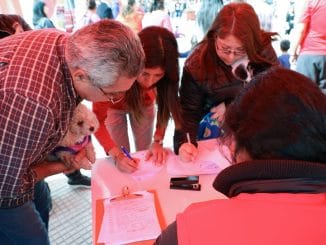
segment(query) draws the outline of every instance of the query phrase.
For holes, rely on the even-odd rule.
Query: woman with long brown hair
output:
[[[163,149],[163,141],[166,127],[171,116],[177,129],[181,124],[177,94],[179,85],[178,49],[176,40],[173,34],[165,28],[153,26],[144,29],[138,34],[140,38],[145,54],[145,68],[131,88],[116,101],[99,102],[93,104],[93,110],[97,115],[100,122],[100,128],[95,135],[107,154],[114,158],[117,166],[120,170],[127,172],[132,172],[136,170],[137,166],[137,162],[131,160],[121,151],[120,147],[123,146],[130,150],[128,134],[127,121],[129,120],[135,142],[136,151],[149,149],[146,158],[152,157],[153,161],[159,164],[164,162],[166,153]],[[156,117],[156,129],[153,137],[155,115]],[[157,105],[157,113],[155,113],[155,100]]]
[[[184,67],[180,90],[180,100],[183,120],[180,129],[176,129],[174,137],[174,150],[179,153],[182,160],[187,161],[191,161],[197,154],[196,144],[198,128],[200,120],[207,114],[211,112],[214,118],[222,121],[225,106],[231,102],[243,85],[243,80],[249,80],[249,76],[254,75],[271,66],[278,63],[276,54],[271,45],[272,37],[275,33],[266,32],[260,28],[259,19],[252,6],[246,3],[231,3],[224,6],[218,14],[215,19],[202,42],[197,45],[192,53],[186,61]],[[234,74],[234,68],[237,64],[246,61],[246,65],[242,65],[245,71],[243,71],[238,74]],[[187,143],[187,132],[190,136],[191,143]]]

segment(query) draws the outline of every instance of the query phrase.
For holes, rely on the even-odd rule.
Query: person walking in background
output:
[[[182,14],[182,6],[180,2],[178,1],[180,0],[177,0],[175,4],[175,9],[176,17],[181,18]]]
[[[178,100],[177,95],[179,84],[178,49],[176,40],[173,34],[165,28],[161,27],[151,26],[142,30],[139,35],[145,54],[145,68],[139,76],[134,84],[120,100],[113,101],[99,102],[93,104],[93,110],[97,116],[100,122],[100,128],[95,134],[98,140],[108,155],[112,156],[115,161],[118,168],[125,172],[131,172],[135,171],[137,167],[137,163],[131,160],[121,151],[120,146],[123,146],[130,150],[127,123],[127,117],[128,115],[135,142],[136,151],[147,150],[146,159],[152,158],[155,163],[162,164],[165,160],[166,154],[163,148],[163,141],[168,121],[172,116],[176,128],[179,128],[181,123]],[[153,132],[155,117],[156,115],[156,129],[153,138]],[[157,113],[155,113],[155,100],[157,104]]]
[[[96,4],[95,0],[86,0],[86,11],[82,17],[80,21],[78,27],[79,25],[79,29],[80,28],[87,25],[95,23],[101,20],[101,18],[97,15],[96,10]]]
[[[291,0],[289,5],[288,10],[286,14],[286,19],[287,27],[285,31],[286,36],[287,35],[290,35],[292,30],[293,30],[294,26],[295,16],[295,9],[294,4],[295,6],[295,0]]]
[[[209,112],[213,113],[212,117],[220,121],[223,121],[223,113],[225,110],[225,106],[231,102],[243,85],[242,81],[232,73],[232,67],[241,61],[250,63],[243,65],[244,69],[249,68],[249,73],[244,73],[247,77],[242,80],[248,80],[250,74],[254,75],[278,63],[276,54],[271,44],[271,37],[277,33],[268,33],[261,29],[258,17],[251,5],[244,3],[231,3],[224,6],[218,14],[202,42],[198,44],[186,61],[184,66],[180,90],[180,100],[182,112],[182,122],[181,129],[176,129],[174,137],[174,151],[179,154],[184,161],[190,161],[197,153],[196,143],[199,123],[204,116]],[[187,132],[190,136],[191,144],[187,143]]]
[[[199,10],[198,10],[196,19],[197,25],[196,31],[192,33],[192,35],[190,39],[190,49],[185,52],[180,53],[180,58],[186,58],[192,51],[199,41],[201,41],[206,34],[209,28],[216,17],[217,14],[223,6],[223,1],[221,0],[208,0],[206,1],[201,1]]]
[[[103,1],[102,2],[101,0],[97,2],[100,4],[97,4],[96,13],[101,19],[113,19],[112,9],[108,6],[108,4]]]
[[[111,0],[111,7],[114,20],[115,19],[116,19],[120,12],[121,0]]]
[[[166,11],[165,12],[164,4],[164,0],[154,0],[151,5],[150,10],[150,12],[145,13],[145,14],[142,20],[142,27],[144,28],[150,26],[159,26],[164,27],[170,31],[171,32],[173,32],[173,30],[170,17]]]
[[[40,215],[40,210],[34,205],[33,201],[36,183],[41,182],[47,176],[80,168],[80,163],[85,160],[85,150],[81,151],[71,158],[69,162],[46,162],[46,157],[57,145],[65,134],[74,110],[82,99],[93,101],[104,101],[108,99],[113,99],[122,92],[130,88],[143,68],[144,54],[139,39],[130,29],[115,21],[109,20],[104,20],[81,29],[71,35],[55,29],[49,29],[30,31],[3,38],[0,42],[0,59],[1,63],[0,76],[0,124],[7,126],[0,129],[0,244],[22,244],[31,245],[40,244],[44,245],[49,244],[49,240],[45,222]],[[47,206],[50,200],[48,190],[44,189],[44,193],[38,198],[43,207]],[[116,51],[117,52],[126,59],[116,59]]]
[[[326,132],[325,124],[326,118],[326,97],[311,80],[296,72],[276,66],[254,77],[252,81],[244,88],[227,109],[223,126],[224,135],[221,141],[229,147],[231,154],[232,164],[217,175],[213,185],[216,190],[226,195],[229,199],[214,200],[191,204],[185,211],[177,215],[176,220],[164,230],[154,244],[159,245],[192,244],[244,244],[257,245],[266,244],[271,245],[278,244],[325,245],[326,233]]]
[[[305,75],[315,82],[325,94],[326,92],[326,29],[324,24],[324,18],[326,15],[326,0],[321,0],[317,1],[313,0],[306,0],[299,23],[296,24],[297,38],[294,44],[294,59],[297,59],[296,68],[297,71]]]
[[[197,13],[197,23],[199,27],[200,31],[200,33],[197,38],[197,40],[201,41],[204,35],[206,35],[206,34],[210,27],[212,23],[223,6],[223,0],[208,0],[204,1],[201,1],[200,7]]]
[[[140,7],[136,1],[137,0],[121,0],[120,10],[119,14],[116,19],[125,25],[131,28],[135,33],[139,33],[142,29],[142,21],[144,14],[143,10]]]
[[[65,0],[65,4],[63,7],[64,17],[64,21],[63,26],[64,24],[64,30],[69,33],[72,33],[75,29],[76,25],[75,8],[75,1],[73,0]]]
[[[290,48],[290,41],[286,39],[285,39],[280,42],[280,48],[282,53],[278,58],[279,61],[281,66],[283,66],[285,68],[289,69],[291,68],[290,59],[290,53],[289,55],[288,51]]]
[[[33,7],[33,21],[34,29],[54,28],[55,28],[54,24],[53,23],[47,15],[48,9],[46,6],[45,2],[41,1],[36,1]]]

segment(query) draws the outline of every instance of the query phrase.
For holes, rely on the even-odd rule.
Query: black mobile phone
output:
[[[195,175],[190,175],[192,176],[178,177],[173,177],[170,179],[170,183],[173,183],[174,185],[189,184],[197,184],[199,181],[199,176]]]

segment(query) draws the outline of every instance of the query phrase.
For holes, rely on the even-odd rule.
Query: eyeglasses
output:
[[[245,52],[244,48],[239,48],[233,49],[229,47],[225,46],[221,43],[219,39],[216,39],[215,46],[216,44],[216,50],[222,52],[223,54],[228,56],[233,53],[233,55],[238,57],[247,55],[246,54],[246,50]]]
[[[98,87],[101,92],[102,92],[104,96],[108,98],[108,102],[109,101],[113,104],[115,104],[123,100],[124,96],[125,96],[125,92],[106,92],[100,87]]]

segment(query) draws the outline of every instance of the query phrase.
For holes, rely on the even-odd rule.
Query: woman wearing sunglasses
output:
[[[180,123],[180,116],[177,95],[179,84],[178,50],[176,40],[173,34],[165,28],[152,26],[144,29],[138,34],[140,38],[145,54],[145,68],[131,88],[125,93],[119,93],[109,94],[102,91],[104,95],[109,99],[105,102],[98,102],[93,104],[93,110],[96,114],[100,122],[100,128],[95,135],[107,154],[113,157],[117,166],[121,171],[128,172],[134,172],[137,168],[137,161],[131,159],[120,149],[123,145],[128,151],[130,149],[127,124],[129,120],[135,142],[136,151],[149,149],[146,156],[147,159],[152,158],[155,163],[160,164],[164,162],[166,154],[163,148],[163,141],[166,127],[170,118],[174,119],[175,127],[179,129]],[[155,116],[157,120],[155,133],[153,137]],[[157,114],[155,108],[155,101],[157,105]]]
[[[243,80],[249,80],[250,75],[254,75],[271,66],[278,63],[276,54],[271,45],[272,37],[275,33],[271,33],[261,30],[258,17],[251,5],[244,3],[231,3],[224,6],[218,14],[203,40],[200,42],[186,61],[184,67],[180,90],[180,100],[182,112],[182,122],[181,129],[176,129],[174,137],[174,149],[183,161],[191,161],[197,154],[196,144],[198,127],[200,121],[207,113],[211,112],[213,118],[219,121],[223,120],[223,116],[225,109],[225,105],[229,104],[236,95],[243,85]],[[239,71],[237,75],[233,74],[232,70],[237,71],[234,66],[242,63],[241,61],[246,64],[243,71]],[[187,143],[187,132],[190,136],[191,143]]]

